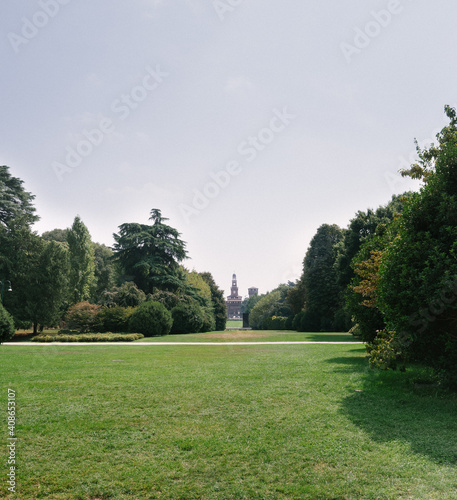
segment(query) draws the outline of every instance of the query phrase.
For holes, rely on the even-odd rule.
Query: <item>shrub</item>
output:
[[[271,324],[272,330],[286,330],[287,328],[287,322],[288,318],[287,317],[279,316],[274,316],[273,315]]]
[[[96,333],[94,334],[82,334],[74,335],[68,334],[50,335],[48,334],[35,336],[31,341],[38,342],[103,342],[109,342],[132,341],[144,338],[144,335],[135,333],[135,334],[97,333]]]
[[[398,342],[395,337],[395,332],[383,330],[378,332],[376,338],[370,343],[366,344],[366,348],[369,358],[370,367],[385,370],[391,369],[396,370],[398,361],[402,360],[402,356]]]
[[[149,302],[145,302],[136,309],[130,317],[129,324],[129,331],[136,333],[141,333],[148,337],[153,336],[158,336],[169,335],[173,321],[171,313],[166,308],[164,305],[158,302],[151,301]]]
[[[195,304],[180,304],[171,310],[173,322],[171,333],[176,334],[196,333],[201,331],[204,323],[204,314],[201,308]]]
[[[105,332],[113,332],[118,333],[125,332],[129,331],[129,323],[130,317],[133,313],[135,309],[130,307],[128,308],[117,306],[116,307],[104,308],[100,311],[98,318],[100,322],[100,331]]]
[[[14,321],[12,317],[0,303],[0,343],[10,340],[14,335],[15,332]]]
[[[77,330],[81,333],[100,330],[100,325],[98,316],[101,306],[92,304],[86,301],[75,304],[75,305],[70,308],[66,315],[66,326],[72,330]]]

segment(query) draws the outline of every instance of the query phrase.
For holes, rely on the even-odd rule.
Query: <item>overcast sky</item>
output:
[[[24,180],[26,189],[36,195],[35,204],[41,219],[34,228],[39,232],[70,226],[79,214],[96,242],[113,245],[112,234],[125,222],[147,223],[151,208],[159,208],[188,244],[187,267],[210,272],[228,295],[233,271],[237,273],[241,296],[247,295],[247,287],[258,286],[261,293],[300,276],[304,254],[318,227],[325,222],[345,227],[357,211],[386,204],[393,195],[418,186],[398,176],[398,170],[414,159],[414,138],[428,143],[445,123],[444,104],[457,105],[457,66],[455,62],[457,4],[450,0],[435,3],[417,0],[347,1],[289,0],[26,0],[2,2],[0,21],[1,86],[0,163],[10,166],[11,174]]]

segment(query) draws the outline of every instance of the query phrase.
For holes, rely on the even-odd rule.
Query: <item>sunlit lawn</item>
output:
[[[368,370],[362,345],[308,345],[190,346],[0,346],[0,376],[4,403],[8,385],[17,391],[18,487],[14,499],[212,499],[457,499],[457,399],[433,387],[414,384],[414,380],[425,375],[416,371],[381,373]],[[2,445],[0,498],[6,498],[6,447]],[[6,443],[6,423],[1,434]]]
[[[148,337],[134,342],[259,342],[296,341],[341,342],[358,342],[357,338],[347,333],[304,333],[292,331],[268,331],[246,330],[235,330],[231,331],[177,335],[172,335],[157,337]]]
[[[226,327],[229,328],[242,328],[243,324],[243,321],[241,320],[227,320]]]

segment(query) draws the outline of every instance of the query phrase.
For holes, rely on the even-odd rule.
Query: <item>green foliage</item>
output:
[[[292,325],[293,330],[300,332],[304,332],[304,320],[306,316],[306,312],[302,311],[300,312],[294,316],[293,320]]]
[[[198,304],[194,303],[195,304],[180,304],[173,308],[171,312],[173,319],[173,324],[171,330],[171,334],[184,334],[201,332],[205,321],[205,316],[203,310]]]
[[[29,227],[40,218],[35,213],[35,209],[32,204],[35,197],[23,189],[23,181],[16,177],[12,177],[7,166],[0,166],[0,227],[10,228],[13,222],[17,225],[19,220],[24,226]]]
[[[28,320],[32,321],[36,333],[38,324],[42,326],[53,326],[58,324],[63,314],[68,288],[69,258],[67,248],[61,243],[50,241],[41,245],[39,251],[34,255],[29,254],[29,264],[33,264],[27,276],[27,285],[23,291],[24,299],[24,313]]]
[[[55,229],[50,231],[44,232],[41,236],[44,241],[54,241],[62,243],[67,244],[68,233],[69,229]]]
[[[161,303],[170,311],[180,303],[184,303],[188,304],[192,302],[192,298],[188,296],[167,291],[156,291],[153,295],[148,296],[148,300],[159,302]]]
[[[263,330],[289,330],[288,326],[290,322],[288,317],[278,316],[271,316],[273,317],[266,318],[262,321],[261,328]]]
[[[211,299],[213,311],[214,319],[214,330],[221,331],[225,330],[227,319],[227,309],[223,291],[217,286],[211,273],[207,272],[202,272],[201,276],[205,282],[209,285],[211,293]]]
[[[208,283],[203,279],[202,275],[194,270],[190,272],[186,270],[184,270],[186,278],[191,287],[195,289],[196,292],[208,305],[211,301],[211,289]]]
[[[403,211],[405,202],[414,193],[405,193],[401,195],[393,195],[391,200],[387,205],[378,207],[376,210],[369,209],[365,212],[361,211],[357,212],[355,217],[351,220],[348,227],[344,232],[343,239],[338,243],[336,248],[337,252],[335,266],[337,281],[342,290],[345,290],[355,275],[351,263],[361,249],[362,245],[378,234],[377,231],[378,226],[383,225],[388,226]]]
[[[185,283],[185,277],[180,267],[179,263],[188,257],[185,248],[185,244],[180,238],[179,231],[163,223],[168,219],[162,217],[160,210],[152,209],[151,214],[152,225],[147,225],[136,223],[127,223],[119,226],[119,233],[114,235],[115,243],[114,248],[115,258],[122,267],[127,278],[134,281],[137,286],[146,293],[154,293],[155,289],[173,291],[181,289]]]
[[[120,287],[113,287],[109,290],[106,290],[101,294],[100,303],[105,306],[110,307],[118,306],[123,307],[136,307],[146,301],[146,294],[136,286],[132,281],[123,283]]]
[[[302,308],[307,314],[302,316],[301,326],[304,330],[299,331],[333,331],[335,326],[335,317],[341,305],[341,299],[340,288],[337,282],[337,274],[335,268],[335,264],[338,243],[342,241],[344,232],[336,225],[325,224],[319,227],[310,244],[303,262],[303,273],[297,285],[298,289],[289,293],[289,301],[296,312],[299,308],[298,299],[302,296],[304,300]]]
[[[254,307],[259,301],[261,299],[262,295],[254,295],[250,297],[246,297],[243,301],[241,307],[241,312],[246,314],[250,314],[250,313]]]
[[[164,305],[158,302],[148,301],[140,305],[133,313],[130,318],[129,325],[129,331],[136,333],[141,333],[148,337],[169,335],[173,321],[171,313],[166,308]]]
[[[251,328],[256,329],[262,329],[262,325],[265,320],[273,316],[273,311],[276,305],[280,301],[281,297],[280,291],[278,290],[262,296],[253,308],[250,313],[249,318],[249,324]]]
[[[438,144],[422,154],[434,167],[420,193],[412,198],[407,205],[398,226],[398,235],[384,253],[380,269],[379,290],[380,309],[384,312],[389,330],[395,330],[403,352],[415,359],[430,366],[447,377],[449,381],[457,381],[457,278],[457,127],[454,110],[446,108],[450,123],[438,136]]]
[[[70,272],[69,276],[70,298],[70,303],[75,304],[87,300],[93,295],[95,288],[95,276],[94,247],[92,243],[88,229],[77,215],[70,230],[68,230],[67,239],[70,257]]]
[[[67,342],[65,343],[78,342],[128,342],[143,339],[144,335],[137,333],[130,334],[108,333],[97,333],[95,334],[81,334],[75,335],[61,334],[55,335],[43,334],[33,337],[32,341],[45,343],[52,342]]]
[[[129,331],[129,320],[135,309],[132,307],[127,308],[118,306],[101,309],[98,315],[97,321],[100,325],[100,332],[110,332],[119,333]]]
[[[369,357],[370,368],[377,368],[382,370],[397,369],[398,362],[403,358],[401,347],[397,340],[394,332],[384,330],[377,332],[376,336],[371,342],[366,344],[366,349]]]
[[[91,304],[85,300],[72,306],[68,311],[65,318],[67,327],[73,330],[77,330],[81,333],[91,332],[100,330],[99,312],[100,312],[102,306]]]
[[[0,343],[8,341],[13,337],[15,332],[15,328],[13,318],[4,307],[0,303]]]
[[[111,249],[105,245],[97,243],[93,243],[94,253],[94,270],[95,286],[92,297],[93,301],[99,303],[105,291],[110,289],[114,286],[117,273],[116,267],[113,260],[113,253]]]
[[[292,311],[287,301],[288,293],[291,288],[295,285],[290,282],[287,284],[282,284],[270,293],[265,294],[260,296],[251,311],[249,317],[249,324],[252,329],[261,329],[265,328],[270,324],[269,321],[273,316],[286,317],[293,316]]]

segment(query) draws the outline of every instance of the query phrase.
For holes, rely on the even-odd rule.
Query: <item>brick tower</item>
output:
[[[227,297],[226,304],[227,302],[227,313],[228,319],[241,319],[241,311],[242,297],[238,295],[238,290],[236,274],[233,274],[232,281],[231,291],[231,295]]]

